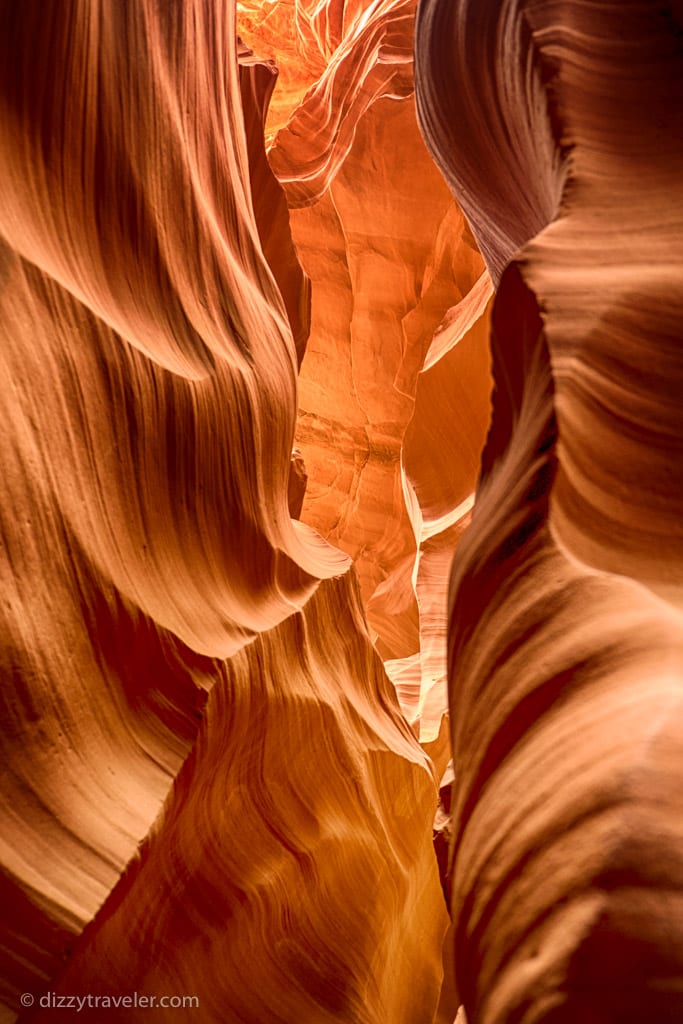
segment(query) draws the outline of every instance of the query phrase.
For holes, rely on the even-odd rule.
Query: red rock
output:
[[[302,490],[289,487],[297,405],[295,328],[305,283],[294,263],[281,197],[257,146],[265,99],[260,65],[238,67],[233,10],[228,3],[161,5],[144,0],[133,5],[20,5],[5,9],[0,37],[0,227],[4,248],[2,304],[3,435],[0,452],[2,554],[3,720],[3,1001],[10,1020],[23,991],[37,1000],[24,1017],[61,1019],[60,1009],[39,1003],[40,994],[195,994],[200,1000],[197,1020],[425,1020],[438,1006],[446,917],[431,840],[437,793],[431,765],[404,719],[368,631],[349,557],[289,515]],[[110,1019],[138,1020],[150,1011],[124,1009]],[[90,1004],[83,1016],[101,1022],[103,1010]]]
[[[671,6],[637,3],[424,1],[417,35],[419,107],[425,136],[470,220],[499,290],[492,309],[493,413],[471,525],[458,547],[451,584],[449,671],[455,773],[451,872],[456,980],[470,1021],[606,1022],[677,1021],[683,1017],[682,851],[683,627],[680,612],[681,547],[680,392],[683,370],[675,341],[683,314],[682,244],[673,209],[679,209],[683,166],[680,13]]]

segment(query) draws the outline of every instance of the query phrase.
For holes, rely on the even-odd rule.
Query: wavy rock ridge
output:
[[[620,0],[421,0],[417,21],[415,80],[422,133],[452,193],[420,140],[413,93],[414,0],[240,0],[206,3],[36,3],[0,4],[0,292],[3,365],[0,536],[3,733],[0,1020],[73,1019],[38,1003],[40,993],[194,993],[197,1021],[419,1023],[480,1022],[680,1022],[683,968],[681,504],[682,132],[681,4]],[[431,841],[438,786],[450,755],[454,754],[448,922]],[[149,1011],[123,1008],[106,1019],[139,1020]],[[100,1024],[103,1011],[88,1006],[79,1015]]]
[[[438,1000],[446,919],[431,842],[436,790],[430,764],[399,712],[394,691],[372,646],[349,558],[290,517],[290,463],[296,416],[296,370],[307,332],[307,284],[292,256],[281,193],[260,158],[258,139],[267,90],[263,71],[243,53],[239,70],[231,4],[66,4],[4,5],[0,38],[3,380],[2,506],[3,646],[3,987],[6,1020],[13,1019],[22,992],[187,991],[200,997],[200,1020],[421,1020],[431,1016]],[[36,1005],[23,1018],[64,1016]],[[131,1021],[147,1012],[127,1009],[110,1016]],[[249,176],[262,183],[253,201]]]
[[[450,695],[455,782],[451,874],[457,980],[470,1022],[679,1021],[683,1014],[683,804],[683,646],[680,592],[683,566],[680,527],[683,364],[678,341],[683,321],[681,203],[683,179],[681,5],[631,3],[423,1],[418,25],[418,103],[425,136],[471,222],[498,289],[492,315],[493,414],[471,526],[458,549],[451,582]]]

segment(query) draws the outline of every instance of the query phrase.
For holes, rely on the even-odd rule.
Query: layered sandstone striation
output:
[[[5,4],[0,35],[3,424],[2,459],[3,704],[2,853],[3,872],[2,995],[7,1021],[14,1018],[22,991],[37,997],[24,1019],[70,1016],[38,1005],[39,993],[195,993],[200,1021],[428,1020],[438,1004],[446,917],[431,843],[437,792],[432,766],[400,713],[395,692],[372,645],[351,559],[293,518],[306,478],[292,452],[297,410],[297,367],[308,331],[307,282],[293,255],[282,192],[264,161],[260,137],[272,70],[242,50],[239,67],[232,4],[160,4]],[[150,1011],[124,1009],[110,1019],[140,1020]],[[177,1019],[178,1010],[156,1011],[158,1019]],[[101,1009],[82,1013],[100,1022]]]
[[[681,5],[628,2],[423,0],[418,27],[418,101],[425,137],[471,222],[499,291],[492,311],[493,414],[471,526],[458,548],[451,582],[450,695],[455,773],[451,872],[457,982],[470,1022],[677,1022],[683,1017],[683,624],[679,603],[683,565],[681,443],[683,432],[681,329],[683,322],[682,142],[683,78]]]
[[[625,0],[421,0],[187,0],[183,3],[0,3],[0,359],[3,363],[0,532],[2,698],[0,1020],[73,1020],[74,1011],[40,1005],[39,995],[194,995],[197,1009],[154,1009],[158,1020],[300,1024],[448,1024],[457,1023],[678,1024],[683,1017],[683,665],[682,572],[683,74],[681,4]],[[147,1020],[149,1008],[106,1009],[107,1020]],[[91,1003],[78,1016],[100,1024],[106,1012]]]

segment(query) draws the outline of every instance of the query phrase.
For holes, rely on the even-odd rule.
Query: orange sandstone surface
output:
[[[303,2],[241,0],[237,10],[240,32],[252,50],[274,58],[284,80],[267,133],[270,163],[287,196],[293,241],[312,286],[311,330],[299,379],[297,442],[309,475],[301,518],[355,560],[371,632],[408,718],[423,742],[436,740],[446,706],[446,595],[450,560],[470,511],[489,414],[490,379],[487,328],[491,281],[465,219],[427,152],[419,131],[414,100],[412,58],[415,3],[395,2],[316,5]],[[309,83],[308,70],[322,66],[318,79]]]
[[[497,289],[492,315],[493,409],[472,521],[456,553],[450,590],[449,681],[454,765],[451,870],[455,973],[469,1021],[623,1024],[683,1021],[683,492],[683,50],[683,6],[679,3],[506,0],[423,0],[417,26],[417,97],[425,138],[472,224]]]
[[[0,1021],[194,1021],[211,1024],[438,1024],[677,1024],[683,1019],[683,401],[683,12],[680,4],[638,0],[153,0],[5,0],[0,6],[0,402],[0,534],[2,695]]]

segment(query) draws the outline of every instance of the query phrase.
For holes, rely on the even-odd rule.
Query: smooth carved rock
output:
[[[21,992],[146,991],[200,995],[199,1020],[396,1020],[422,1024],[438,1005],[446,919],[431,842],[436,789],[430,764],[405,722],[367,631],[351,560],[290,516],[288,486],[297,407],[297,354],[290,326],[297,306],[285,220],[272,183],[274,242],[258,227],[250,181],[260,108],[243,109],[232,4],[160,4],[143,0],[134,4],[4,4],[0,29],[0,194],[3,436],[0,445],[3,702],[2,855],[3,872],[2,999],[11,1020]],[[126,1009],[110,1019],[140,1020],[151,1011]]]
[[[495,280],[501,282],[492,312],[493,412],[472,521],[458,548],[452,577],[449,661],[454,766],[452,881],[454,960],[460,994],[472,1024],[676,1021],[683,1019],[683,627],[679,603],[683,564],[680,527],[683,366],[677,341],[683,324],[683,247],[677,220],[683,180],[681,6],[650,3],[422,0],[417,33],[417,101],[426,138],[468,216]]]
[[[272,271],[285,304],[297,352],[298,364],[302,360],[310,329],[311,298],[310,281],[302,270],[292,241],[287,204],[283,190],[272,172],[266,155],[264,134],[269,102],[277,79],[278,71],[272,62],[259,60],[238,37],[238,52],[240,87],[249,161],[249,175],[254,215],[265,257]]]
[[[433,1019],[442,982],[441,947],[447,922],[433,851],[424,836],[430,835],[437,797],[424,756],[399,712],[393,690],[370,643],[356,581],[349,572],[343,578],[323,582],[303,609],[218,666],[195,749],[180,771],[161,817],[140,854],[84,937],[56,987],[57,992],[193,992],[200,997],[200,1021],[299,1021],[420,1022]],[[153,1011],[161,1021],[177,1021],[179,1010]],[[102,1011],[84,1009],[78,1016],[100,1022]],[[113,1020],[143,1020],[128,1010]],[[52,1010],[29,1018],[50,1021]]]
[[[310,36],[327,58],[320,78],[312,85],[273,142],[269,157],[275,173],[284,186],[291,209],[308,206],[319,200],[336,177],[354,143],[358,126],[366,112],[379,100],[386,97],[398,99],[412,95],[412,49],[415,0],[362,0],[348,4],[338,2],[324,6],[325,30],[329,29],[329,13],[336,9],[340,16],[333,32],[322,41],[320,17],[311,19],[301,41],[307,50]],[[310,11],[319,5],[292,0],[297,13]]]
[[[490,385],[487,342],[487,305],[493,289],[467,224],[429,158],[418,131],[412,89],[412,38],[415,3],[314,5],[301,0],[281,0],[274,8],[246,1],[240,8],[240,20],[252,49],[276,59],[284,85],[282,104],[290,100],[286,124],[273,132],[269,157],[290,202],[292,230],[301,261],[314,284],[311,334],[300,377],[298,441],[310,476],[301,518],[355,558],[370,622],[405,712],[425,743],[436,739],[446,706],[445,673],[446,594],[449,565],[477,478],[478,460],[488,421]],[[303,83],[324,58],[324,68],[303,97],[297,82]],[[296,28],[296,46],[282,29],[286,20]]]
[[[3,718],[1,1016],[14,1020],[20,993],[195,993],[202,1022],[426,1024],[474,1023],[678,1024],[683,1017],[683,691],[681,405],[682,4],[618,0],[421,0],[417,40],[417,96],[423,135],[455,198],[432,163],[418,131],[413,93],[414,0],[239,0],[240,46],[232,3],[6,3],[0,13],[0,280],[3,435],[0,440]],[[431,842],[438,792],[452,753],[453,790],[436,815],[438,865]],[[62,1019],[61,1012],[36,1005],[22,1019]],[[150,1011],[125,1008],[107,1019],[142,1020]],[[451,898],[449,928],[439,881]]]

